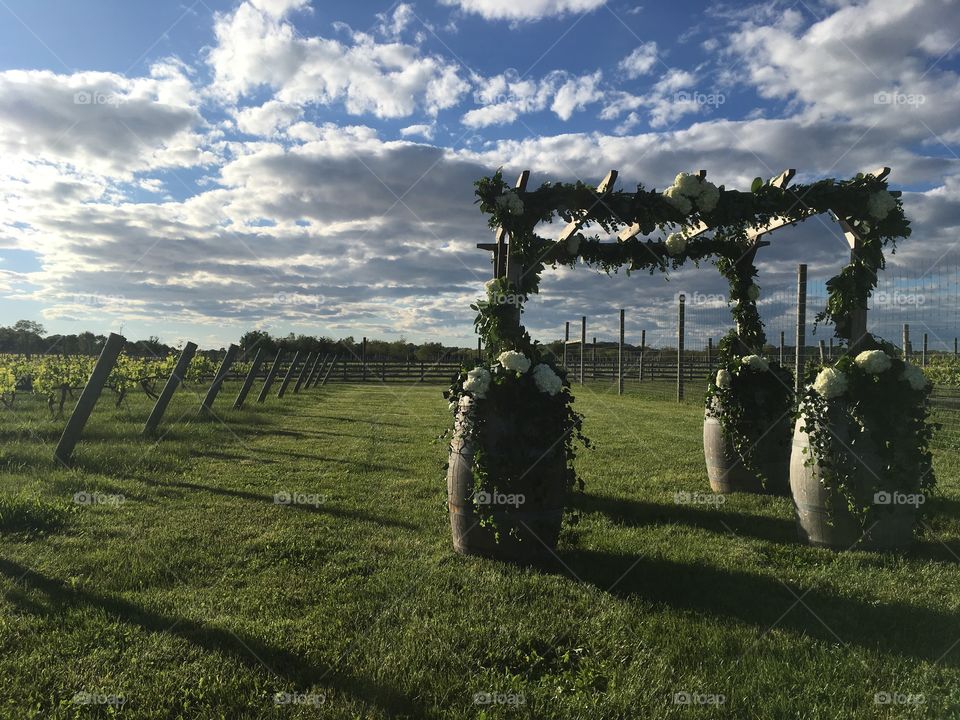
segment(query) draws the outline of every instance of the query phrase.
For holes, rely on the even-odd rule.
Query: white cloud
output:
[[[248,108],[234,112],[238,129],[244,133],[265,136],[271,136],[291,125],[303,115],[300,107],[272,100],[258,107]]]
[[[618,64],[618,68],[625,73],[628,78],[635,79],[648,73],[652,70],[658,59],[658,48],[656,42],[651,41],[642,44],[636,48]]]
[[[214,71],[213,90],[228,102],[263,87],[273,88],[279,101],[297,105],[342,103],[347,112],[355,115],[370,114],[384,118],[408,117],[421,108],[431,115],[455,105],[469,86],[458,76],[456,66],[437,56],[423,55],[417,47],[397,42],[379,43],[367,34],[353,33],[351,45],[323,37],[300,38],[290,24],[277,17],[260,11],[248,2],[244,2],[233,13],[217,16],[214,30],[218,41],[207,57]]]
[[[589,12],[604,5],[607,0],[440,0],[444,4],[458,7],[463,11],[478,14],[489,20],[529,21],[575,13]]]
[[[600,71],[587,75],[575,76],[563,71],[553,71],[540,80],[521,79],[514,73],[507,73],[487,78],[474,78],[477,88],[474,101],[483,105],[464,114],[462,121],[468,127],[479,128],[515,122],[522,115],[550,109],[562,120],[569,120],[573,113],[603,98],[605,93],[598,87],[603,75]]]
[[[401,137],[410,137],[419,136],[429,140],[433,139],[436,126],[428,124],[417,124],[402,128],[400,131]]]
[[[0,153],[68,164],[80,169],[104,174],[128,176],[139,170],[163,167],[183,167],[210,162],[213,158],[202,149],[204,138],[197,132],[203,124],[190,81],[174,62],[165,62],[154,67],[152,77],[128,78],[114,73],[84,72],[65,75],[43,70],[11,70],[0,73]]]
[[[954,130],[960,109],[960,76],[942,61],[960,33],[960,14],[951,0],[873,0],[843,7],[806,28],[797,13],[781,23],[763,26],[747,20],[728,42],[732,52],[741,56],[750,82],[756,85],[763,97],[795,101],[803,110],[805,118],[846,118],[893,128],[915,138]]]

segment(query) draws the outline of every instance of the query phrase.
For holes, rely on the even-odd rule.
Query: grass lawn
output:
[[[237,387],[227,385],[216,419],[190,420],[200,397],[182,391],[169,410],[168,433],[158,445],[138,437],[149,401],[136,395],[121,410],[101,401],[70,470],[54,466],[51,452],[62,425],[32,401],[0,415],[0,716],[12,718],[586,718],[960,718],[960,455],[937,450],[940,493],[926,538],[905,556],[831,552],[798,545],[789,499],[730,495],[722,505],[675,504],[677,491],[709,492],[702,458],[700,388],[691,384],[689,403],[610,394],[608,385],[580,388],[577,402],[596,447],[578,458],[587,493],[576,500],[582,519],[564,532],[556,567],[537,569],[453,556],[442,475],[446,444],[435,439],[451,421],[438,387],[336,385],[236,412],[227,409]],[[305,504],[275,505],[276,493],[302,494]],[[79,491],[103,502],[81,505],[72,501]]]

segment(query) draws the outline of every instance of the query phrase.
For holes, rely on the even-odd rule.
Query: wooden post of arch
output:
[[[619,331],[618,354],[618,394],[623,396],[624,390],[624,354],[625,322],[625,309],[620,309],[619,318]]]

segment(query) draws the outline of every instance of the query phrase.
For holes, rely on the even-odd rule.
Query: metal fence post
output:
[[[677,401],[680,402],[684,400],[684,379],[683,370],[684,366],[685,312],[685,294],[680,294],[678,298],[677,352]]]

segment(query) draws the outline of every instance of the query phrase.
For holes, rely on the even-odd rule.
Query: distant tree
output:
[[[244,333],[239,340],[239,346],[245,354],[254,354],[258,349],[262,349],[272,355],[276,353],[278,349],[278,343],[268,332],[260,330],[254,330]]]

